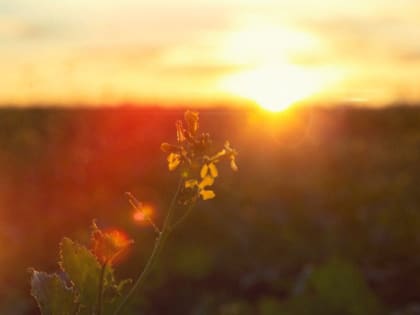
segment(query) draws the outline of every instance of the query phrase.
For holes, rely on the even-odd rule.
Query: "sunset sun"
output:
[[[227,35],[222,53],[223,58],[229,63],[237,65],[237,69],[233,72],[225,75],[220,82],[221,89],[234,97],[239,97],[258,104],[261,108],[273,112],[278,112],[286,109],[300,101],[307,100],[324,88],[327,80],[325,70],[313,64],[298,64],[296,57],[304,51],[316,51],[321,43],[312,34],[290,27],[276,25],[273,21],[261,20],[255,20],[255,16],[245,19]]]
[[[264,109],[273,112],[278,112],[286,109],[298,102],[309,98],[321,88],[322,80],[309,70],[290,65],[272,65],[238,73],[226,78],[223,83],[224,87],[229,91],[234,94],[250,100],[256,103]]]

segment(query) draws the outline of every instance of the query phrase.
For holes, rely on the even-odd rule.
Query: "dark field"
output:
[[[201,130],[210,132],[218,149],[227,138],[239,152],[238,161],[240,170],[237,174],[222,166],[215,186],[216,198],[199,204],[190,217],[167,243],[159,264],[132,307],[150,315],[313,315],[420,314],[420,109],[413,107],[394,107],[382,110],[345,108],[327,109],[304,109],[277,115],[248,110],[200,110]],[[57,270],[58,241],[65,235],[87,243],[90,223],[94,217],[102,227],[117,227],[127,232],[136,242],[126,260],[117,267],[117,275],[134,277],[140,272],[153,246],[154,234],[152,228],[134,223],[125,192],[130,191],[140,199],[155,204],[156,221],[160,223],[176,185],[176,175],[168,172],[165,154],[160,151],[160,142],[175,142],[174,120],[182,118],[183,110],[118,108],[114,109],[26,109],[0,109],[0,310],[0,314],[39,314],[29,293],[29,267],[50,271]]]

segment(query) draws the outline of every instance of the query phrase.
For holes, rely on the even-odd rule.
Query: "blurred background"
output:
[[[275,114],[254,110],[210,109],[200,111],[202,130],[211,132],[217,150],[227,138],[240,153],[238,157],[239,173],[233,173],[228,166],[220,168],[221,177],[215,184],[216,198],[199,204],[184,225],[173,234],[154,273],[134,306],[149,314],[385,314],[385,310],[417,309],[420,297],[419,178],[420,109],[406,106],[381,109],[329,108],[303,108]],[[94,217],[103,228],[117,228],[129,234],[137,242],[127,258],[117,269],[118,276],[131,277],[139,273],[152,249],[155,236],[153,229],[134,220],[125,192],[130,191],[153,209],[152,216],[160,224],[176,185],[176,175],[167,171],[166,155],[158,149],[162,141],[175,141],[174,121],[182,116],[183,110],[125,107],[102,109],[1,109],[0,189],[1,225],[0,242],[3,249],[0,261],[0,305],[2,314],[36,314],[34,302],[29,296],[28,267],[51,271],[57,270],[58,242],[65,235],[87,244],[90,223]]]
[[[157,268],[131,306],[132,314],[166,315],[171,314],[210,315],[313,315],[420,314],[420,193],[420,91],[417,86],[420,75],[420,5],[417,0],[321,1],[220,0],[90,1],[17,0],[0,2],[0,218],[0,315],[40,314],[29,294],[29,266],[52,272],[57,270],[58,243],[64,235],[86,244],[92,219],[96,218],[100,227],[124,230],[137,243],[116,270],[119,277],[134,277],[140,272],[150,254],[155,236],[152,228],[136,219],[125,194],[128,190],[145,203],[160,225],[176,185],[176,175],[167,171],[166,156],[160,150],[161,142],[175,142],[175,120],[181,119],[186,108],[200,111],[201,130],[211,132],[216,151],[228,139],[239,152],[237,174],[222,166],[220,179],[215,183],[216,199],[201,203],[167,244]]]

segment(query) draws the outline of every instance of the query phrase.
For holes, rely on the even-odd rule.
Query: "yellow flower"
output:
[[[198,181],[194,179],[189,179],[191,180],[187,180],[185,183],[185,188],[194,188],[198,186]]]
[[[169,171],[175,170],[178,166],[184,162],[187,162],[190,166],[192,162],[192,157],[196,154],[193,150],[195,145],[197,141],[194,137],[198,129],[198,113],[187,111],[184,116],[187,125],[187,129],[184,128],[182,121],[178,120],[175,125],[176,127],[176,133],[177,141],[178,145],[173,145],[165,142],[161,144],[161,150],[169,154],[167,158]]]
[[[215,195],[214,191],[206,189],[206,187],[211,186],[214,184],[214,178],[210,176],[206,176],[201,180],[200,184],[197,180],[193,179],[188,180],[184,183],[185,188],[193,189],[197,189],[198,194],[200,195],[203,200],[206,200],[211,199],[215,197]]]
[[[214,191],[210,190],[201,190],[200,192],[200,196],[201,196],[203,200],[213,199],[215,196],[215,195]]]
[[[214,191],[210,190],[207,190],[206,187],[211,186],[212,186],[214,182],[214,178],[210,176],[207,176],[203,178],[203,180],[198,184],[199,192],[199,193],[203,200],[213,199],[215,196],[215,195]]]
[[[223,149],[214,155],[208,155],[212,142],[208,133],[202,133],[198,134],[199,126],[199,113],[188,110],[184,113],[185,129],[182,121],[176,121],[176,130],[177,144],[161,143],[161,150],[168,153],[167,162],[168,160],[168,167],[170,171],[176,170],[180,165],[185,165],[183,171],[186,175],[183,177],[187,179],[184,184],[184,188],[189,189],[191,193],[197,193],[194,198],[198,195],[204,200],[215,198],[215,193],[211,190],[205,188],[212,185],[219,174],[216,164],[223,158],[230,159],[230,166],[232,170],[237,171],[238,169],[236,162],[237,151],[232,148],[229,142],[226,142]],[[194,179],[195,175],[197,175],[198,179]]]
[[[180,145],[182,143],[186,140],[185,133],[185,129],[183,127],[182,121],[178,120],[176,123],[177,141]]]
[[[200,173],[201,178],[205,178],[208,174],[209,175],[214,178],[216,178],[218,175],[218,171],[216,166],[215,163],[211,162],[209,163],[204,163],[202,167]]]
[[[207,176],[202,179],[202,180],[198,185],[199,188],[202,189],[203,189],[208,186],[212,186],[214,183],[214,178],[210,176]]]
[[[172,153],[177,152],[181,149],[180,148],[179,146],[172,145],[168,143],[165,142],[161,144],[161,150],[166,153]]]
[[[167,159],[168,163],[168,167],[170,171],[172,171],[176,169],[178,167],[181,162],[181,155],[177,153],[170,153]]]
[[[232,148],[231,147],[229,141],[226,141],[225,144],[225,150],[230,160],[230,165],[232,170],[234,171],[238,171],[238,167],[236,163],[236,157],[238,154],[236,150]]]
[[[184,115],[184,119],[187,125],[187,130],[190,134],[191,136],[195,136],[196,132],[197,133],[199,125],[198,123],[199,119],[199,113],[197,112],[193,112],[189,110],[187,110]]]

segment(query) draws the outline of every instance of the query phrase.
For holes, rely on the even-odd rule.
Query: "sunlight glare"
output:
[[[146,204],[147,205],[142,205],[142,207],[140,208],[138,208],[134,211],[132,216],[134,221],[140,224],[145,223],[146,223],[148,218],[152,217],[154,212],[154,208],[150,205]]]
[[[271,66],[267,66],[248,71],[241,72],[227,77],[222,83],[225,89],[234,94],[254,101],[263,108],[269,111],[276,112],[284,110],[297,102],[308,98],[322,88],[324,82],[320,75],[308,69],[292,65],[276,65]]]
[[[318,51],[321,44],[318,38],[312,34],[304,32],[289,25],[282,24],[277,21],[261,20],[250,17],[246,17],[226,36],[223,54],[226,60],[239,66],[237,71],[225,75],[219,82],[221,89],[231,95],[255,102],[264,109],[274,112],[281,111],[300,101],[307,99],[324,88],[328,80],[324,70],[312,65],[296,64],[294,57],[301,54],[305,55],[309,52]]]

